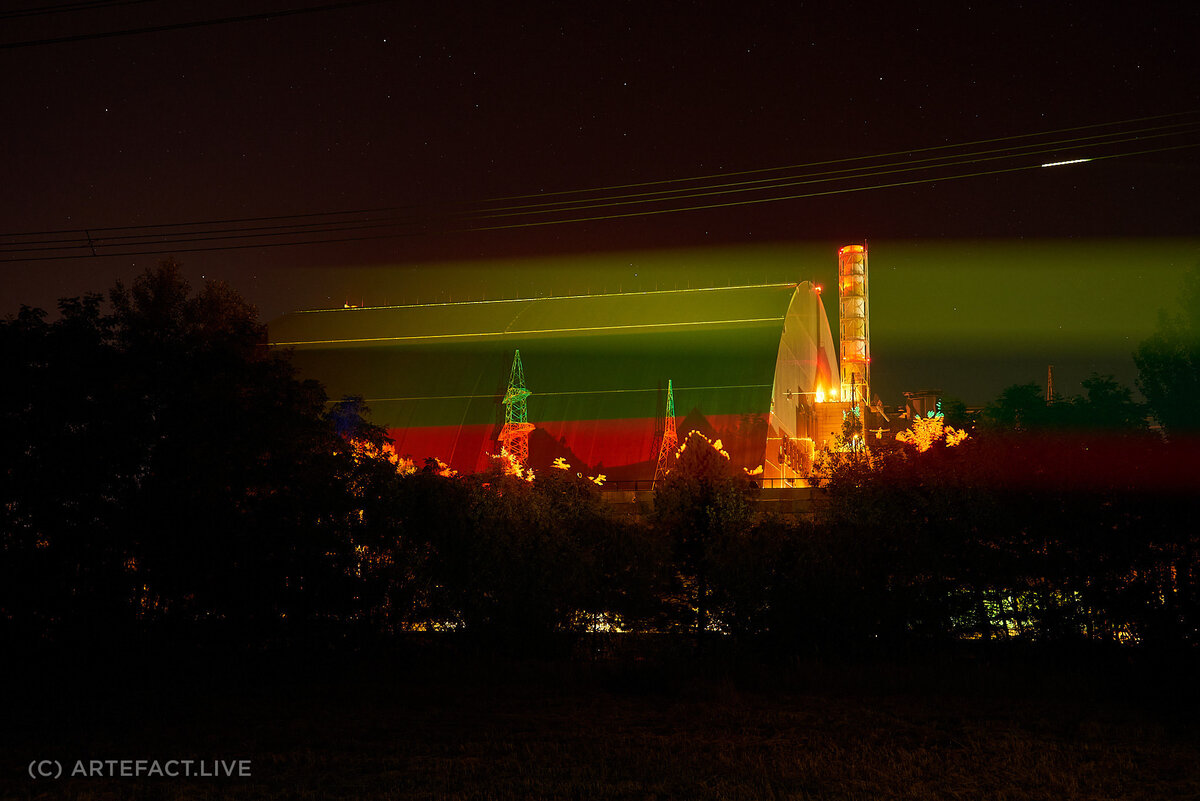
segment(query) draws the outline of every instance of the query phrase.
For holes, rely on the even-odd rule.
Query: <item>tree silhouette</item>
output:
[[[729,457],[721,448],[721,440],[713,442],[697,431],[691,431],[680,446],[675,466],[655,491],[654,522],[671,544],[684,599],[691,617],[691,626],[698,635],[707,631],[712,621],[712,583],[718,552],[729,550],[729,540],[744,537],[754,519],[753,492],[748,477],[732,466]]]
[[[355,486],[363,469],[327,413],[325,393],[317,383],[298,381],[285,354],[268,349],[254,310],[223,284],[210,283],[194,295],[176,263],[167,261],[110,292],[111,312],[103,313],[98,295],[61,301],[61,319],[47,324],[42,313],[28,309],[2,325],[5,371],[19,378],[19,393],[4,400],[5,472],[16,480],[5,485],[3,536],[11,570],[26,570],[23,583],[7,574],[0,601],[8,620],[39,636],[116,638],[122,625],[144,631],[217,626],[248,641],[277,637],[350,612],[352,604],[353,537],[361,518]],[[22,596],[13,587],[29,583],[42,588]]]
[[[1004,389],[996,400],[986,406],[983,415],[988,428],[995,430],[1012,431],[1027,431],[1045,427],[1051,420],[1051,414],[1041,389],[1035,382],[1017,385],[1012,385]]]
[[[1131,388],[1120,386],[1113,376],[1094,373],[1082,381],[1084,395],[1073,400],[1070,407],[1071,427],[1106,432],[1130,432],[1143,431],[1147,428],[1145,407],[1133,400]]]
[[[1146,398],[1151,412],[1168,436],[1193,435],[1200,431],[1200,416],[1195,413],[1197,400],[1200,396],[1200,265],[1186,272],[1180,297],[1180,312],[1174,315],[1161,310],[1156,332],[1140,344],[1133,356],[1139,371],[1137,386]]]
[[[127,435],[137,418],[122,389],[125,383],[119,354],[110,342],[111,321],[101,314],[101,297],[92,295],[59,301],[60,319],[47,324],[43,310],[23,307],[17,316],[0,322],[0,356],[7,385],[0,397],[0,453],[5,478],[0,484],[0,600],[0,623],[21,639],[41,640],[47,631],[67,625],[85,632],[128,616],[129,602],[137,584],[125,567],[131,555],[126,543],[124,512],[140,481],[144,446],[130,441]]]

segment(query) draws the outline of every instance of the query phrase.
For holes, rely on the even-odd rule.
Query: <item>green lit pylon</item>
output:
[[[674,457],[674,453],[678,445],[672,382],[669,378],[668,383],[667,404],[663,437],[659,450],[654,479],[655,486],[664,478],[669,471]]]
[[[528,422],[527,399],[531,394],[525,387],[525,383],[519,349],[515,352],[510,374],[510,380],[503,401],[506,408],[504,425],[499,436],[501,447],[501,453],[509,456],[522,466],[527,466],[528,456],[528,434],[535,427]]]

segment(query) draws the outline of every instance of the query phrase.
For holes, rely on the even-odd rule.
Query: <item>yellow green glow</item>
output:
[[[883,345],[890,353],[901,347],[1003,353],[1017,349],[1129,353],[1154,330],[1159,309],[1171,308],[1183,271],[1200,261],[1200,240],[1168,239],[1160,240],[1027,240],[936,242],[872,242],[871,288],[872,298],[872,346]]]
[[[476,394],[474,395],[448,395],[366,398],[364,402],[381,402],[427,400],[468,400],[481,399],[492,400],[496,396],[489,394]],[[561,391],[539,392],[539,396],[603,395],[610,394],[643,393],[659,393],[659,388],[649,388],[621,389],[604,389],[569,391]],[[772,384],[726,384],[724,385],[696,386],[681,387],[680,391],[697,391],[744,389],[763,389],[770,388]]]
[[[503,298],[427,303],[396,304],[377,306],[357,306],[347,304],[337,308],[297,310],[294,314],[306,314],[340,312],[358,312],[394,308],[419,308],[443,306],[461,306],[487,304],[514,303],[560,300],[567,298],[593,298],[623,296],[722,291],[743,288],[779,287],[798,286],[795,282],[780,283],[749,284],[739,285],[700,287],[681,289],[635,291],[623,292],[593,292],[570,294],[552,295],[548,297],[533,297]]]
[[[1119,381],[1130,386],[1137,376],[1130,355],[1139,342],[1153,333],[1160,309],[1173,309],[1184,271],[1200,263],[1200,238],[922,240],[870,238],[871,286],[872,391],[889,404],[899,402],[901,390],[933,385],[972,403],[984,404],[1009,384],[1045,378],[1045,364],[1054,363],[1065,392],[1078,392],[1078,382],[1090,372],[1113,373]],[[431,299],[453,288],[455,298],[470,291],[475,299],[459,303],[527,303],[533,296],[653,294],[668,300],[671,292],[697,293],[745,285],[790,285],[809,280],[826,285],[837,280],[837,251],[846,240],[832,237],[823,241],[798,241],[739,246],[607,252],[423,265],[387,264],[329,270],[328,292],[340,307],[343,297],[362,298],[370,305]],[[834,292],[821,297],[832,324],[836,325],[839,300]],[[1020,226],[1022,209],[1013,209],[1013,226]],[[428,303],[415,305],[450,308],[457,304]]]
[[[643,329],[666,329],[684,327],[732,325],[768,322],[783,320],[784,316],[772,317],[703,321],[690,321],[667,323],[630,324],[611,326],[598,326],[551,329],[513,329],[508,331],[418,335],[346,339],[294,341],[284,341],[273,343],[278,346],[285,346],[328,344],[344,344],[393,341],[445,339],[458,339],[480,337],[511,337],[518,334],[554,334]]]

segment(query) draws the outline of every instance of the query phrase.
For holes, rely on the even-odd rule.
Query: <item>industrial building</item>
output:
[[[840,256],[842,350],[851,360],[840,363],[818,285],[803,283],[301,311],[285,315],[269,324],[271,345],[289,348],[302,375],[322,381],[332,399],[358,395],[369,405],[372,421],[387,428],[398,452],[420,460],[435,456],[461,472],[483,471],[511,438],[512,427],[505,431],[506,398],[527,404],[527,465],[540,471],[560,457],[584,475],[606,474],[610,485],[653,479],[664,436],[669,399],[680,438],[695,429],[720,442],[734,464],[772,485],[797,484],[810,475],[813,451],[836,440],[847,408],[868,393],[864,247]],[[523,368],[524,392],[510,392],[517,367]]]

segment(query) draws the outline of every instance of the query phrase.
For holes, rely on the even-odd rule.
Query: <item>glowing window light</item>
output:
[[[818,388],[815,393],[815,403],[825,403],[825,395],[824,391],[820,388]]]

